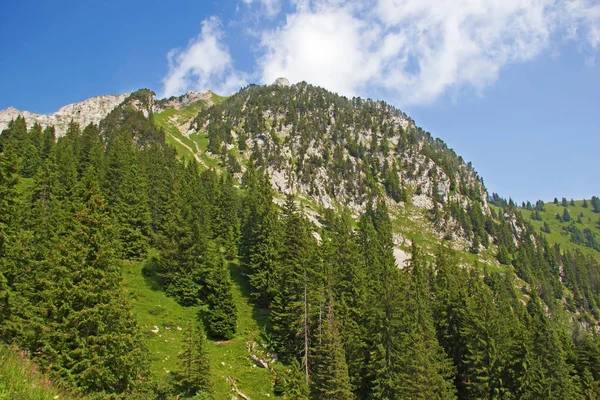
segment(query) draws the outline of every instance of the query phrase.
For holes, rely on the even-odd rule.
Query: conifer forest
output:
[[[473,166],[394,107],[376,100],[343,97],[306,83],[289,86],[247,86],[231,96],[189,106],[191,136],[169,131],[167,116],[177,112],[145,88],[133,93],[98,124],[80,126],[72,121],[64,135],[18,116],[0,135],[0,335],[2,362],[11,359],[5,352],[19,354],[50,380],[62,399],[355,399],[558,399],[600,399],[600,263],[598,198],[563,204],[518,204],[489,193]],[[564,228],[566,243],[555,241],[551,233]],[[9,398],[5,386],[0,382],[0,399]],[[141,306],[156,297],[165,303]],[[160,321],[178,317],[172,325]]]

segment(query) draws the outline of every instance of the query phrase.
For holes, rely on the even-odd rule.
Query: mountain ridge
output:
[[[54,125],[56,134],[59,137],[65,134],[71,121],[75,122],[84,127],[91,123],[98,124],[114,109],[130,96],[131,92],[120,94],[111,94],[94,96],[78,102],[67,104],[59,108],[56,112],[47,114],[33,112],[26,110],[20,110],[12,106],[0,111],[0,132],[8,127],[10,122],[20,116],[24,117],[28,127],[38,123],[44,128]],[[178,97],[174,96],[167,98],[153,100],[153,112],[159,112],[171,108],[176,110],[202,100],[210,106],[213,92],[208,88],[197,92],[190,90]]]

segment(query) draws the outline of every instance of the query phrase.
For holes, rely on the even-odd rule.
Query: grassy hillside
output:
[[[154,121],[157,126],[165,131],[167,143],[175,147],[179,155],[187,160],[196,159],[202,166],[209,167],[218,167],[219,163],[218,159],[209,157],[206,153],[208,143],[208,139],[207,135],[201,134],[194,134],[187,136],[182,134],[180,128],[191,122],[202,108],[208,105],[203,101],[199,101],[177,110],[170,108],[154,115]],[[220,104],[227,98],[213,94],[212,99],[213,104]]]
[[[16,351],[4,345],[0,345],[0,400],[15,400],[19,399],[28,400],[53,400],[57,399],[66,400],[78,398],[55,387],[50,379],[45,375],[40,373],[37,366],[31,361]]]
[[[550,243],[555,244],[559,244],[563,250],[573,250],[578,249],[586,254],[590,254],[600,260],[600,252],[584,245],[574,243],[572,239],[574,234],[568,230],[572,225],[582,232],[588,228],[594,235],[596,240],[600,242],[600,214],[594,213],[588,198],[588,208],[583,207],[584,200],[574,201],[574,206],[569,203],[566,209],[570,216],[570,221],[562,221],[557,218],[558,214],[562,219],[565,209],[559,200],[559,204],[549,203],[545,203],[545,211],[540,211],[541,222],[530,217],[535,213],[536,212],[525,208],[519,208],[525,217],[529,217],[529,221],[538,231],[542,231]],[[550,228],[550,232],[543,232],[544,222]]]
[[[205,311],[200,307],[183,307],[163,292],[154,280],[143,273],[144,263],[127,263],[124,272],[125,285],[129,292],[142,334],[146,341],[149,353],[151,375],[159,381],[168,382],[171,372],[177,370],[177,355],[181,351],[183,330],[187,324],[196,320]],[[237,333],[233,340],[221,342],[209,340],[208,350],[211,363],[212,382],[216,399],[226,399],[232,397],[232,387],[228,380],[231,376],[241,392],[253,399],[266,398],[274,395],[273,389],[274,377],[270,371],[255,366],[249,358],[247,344],[255,343],[259,345],[263,343],[262,337],[267,319],[266,313],[253,309],[249,302],[248,289],[239,268],[232,263],[231,270],[235,300],[238,312]]]

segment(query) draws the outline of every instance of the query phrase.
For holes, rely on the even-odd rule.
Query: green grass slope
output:
[[[267,319],[267,314],[253,308],[249,301],[248,288],[237,265],[231,263],[231,274],[235,299],[238,312],[237,333],[232,340],[221,342],[209,340],[208,348],[214,393],[215,399],[227,399],[232,397],[232,387],[228,380],[231,376],[239,390],[250,398],[257,399],[275,396],[273,390],[274,376],[270,371],[255,366],[248,356],[247,343],[263,344],[262,337]],[[163,292],[154,281],[143,274],[144,263],[127,263],[124,269],[124,283],[129,292],[141,331],[149,350],[151,376],[159,381],[168,382],[171,372],[177,370],[177,355],[182,350],[183,330],[187,324],[196,320],[203,311],[202,307],[183,307]]]
[[[540,232],[545,222],[550,228],[550,232],[544,234],[548,241],[553,244],[559,244],[562,250],[574,250],[576,249],[593,256],[600,260],[600,252],[589,247],[574,243],[571,239],[571,232],[569,232],[569,227],[572,223],[579,230],[583,232],[586,228],[591,230],[594,234],[598,242],[600,242],[600,214],[594,213],[588,198],[588,208],[583,208],[583,200],[576,201],[574,206],[569,204],[566,208],[571,218],[570,222],[558,221],[557,215],[563,216],[565,207],[562,206],[560,201],[558,204],[550,203],[545,203],[545,211],[539,212],[542,220],[538,221],[531,218],[532,211],[523,208],[519,208],[525,217],[530,217],[528,221]]]
[[[67,400],[79,398],[72,395],[55,387],[49,377],[39,372],[38,368],[32,361],[21,355],[15,350],[4,345],[0,345],[0,400],[15,400],[19,399],[28,400]]]
[[[157,126],[165,131],[167,143],[174,146],[180,156],[189,161],[195,159],[204,167],[219,167],[220,161],[216,158],[208,156],[206,152],[208,144],[208,137],[204,134],[193,134],[189,136],[182,134],[179,128],[188,123],[194,118],[202,108],[207,107],[207,103],[203,101],[199,101],[177,110],[173,109],[167,109],[154,115],[154,121]],[[212,100],[212,104],[220,104],[228,98],[217,95],[213,93]]]

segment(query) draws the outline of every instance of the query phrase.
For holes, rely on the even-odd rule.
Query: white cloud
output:
[[[372,40],[366,23],[355,18],[342,8],[334,10],[324,10],[318,13],[302,12],[289,16],[284,26],[264,34],[262,41],[266,52],[260,61],[262,81],[269,84],[278,77],[283,76],[295,82],[305,80],[316,85],[321,85],[335,91],[352,94],[371,76],[376,73],[377,66],[369,61],[367,46]]]
[[[242,0],[246,5],[259,4],[267,16],[271,18],[275,16],[280,12],[281,8],[281,0]]]
[[[169,66],[169,71],[162,81],[163,85],[163,96],[168,97],[181,94],[188,90],[201,90],[209,87],[218,93],[228,94],[242,86],[246,81],[246,75],[234,70],[231,57],[228,49],[223,42],[223,33],[220,27],[220,20],[212,17],[203,21],[201,32],[198,37],[191,40],[185,49],[171,49],[167,55]]]
[[[296,0],[296,12],[290,15],[280,27],[263,34],[262,43],[265,53],[258,61],[263,83],[268,83],[278,76],[286,76],[292,81],[304,80],[321,85],[348,95],[381,91],[391,94],[401,105],[430,103],[446,93],[469,88],[479,92],[496,81],[501,70],[509,64],[531,60],[550,47],[553,38],[563,35],[566,27],[571,28],[572,38],[583,39],[595,50],[600,42],[600,5],[594,5],[588,0],[456,0],[452,1],[426,0],[373,0],[369,2],[330,0]]]
[[[430,103],[447,93],[454,94],[467,89],[480,93],[497,80],[501,71],[508,65],[532,60],[544,52],[556,52],[556,43],[572,39],[589,60],[593,60],[600,43],[600,5],[594,0],[455,0],[288,0],[291,12],[280,20],[270,20],[269,24],[252,26],[251,40],[257,41],[256,65],[248,67],[251,75],[234,71],[228,50],[222,43],[222,34],[217,21],[210,19],[204,22],[201,34],[183,51],[176,51],[171,56],[171,68],[165,80],[165,93],[180,92],[192,86],[215,84],[234,89],[251,76],[259,77],[262,83],[270,83],[282,75],[293,82],[304,80],[347,95],[375,95],[381,93],[400,106]],[[241,0],[247,4],[259,4],[269,17],[280,14],[282,0]]]

